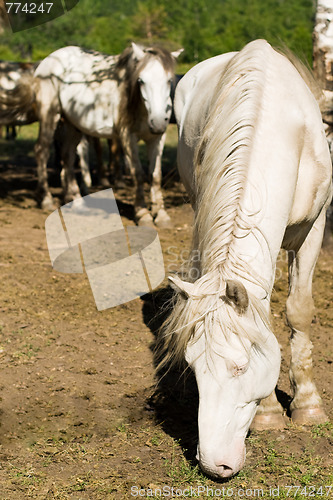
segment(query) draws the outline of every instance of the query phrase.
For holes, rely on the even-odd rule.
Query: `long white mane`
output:
[[[263,64],[264,58],[248,46],[232,58],[221,77],[216,90],[215,102],[211,106],[212,111],[210,115],[197,150],[195,170],[196,202],[194,232],[201,258],[201,274],[217,268],[224,278],[238,276],[248,278],[251,273],[234,250],[234,243],[252,231],[257,231],[251,220],[251,214],[247,213],[242,204],[256,123],[260,114],[260,105],[265,88],[266,70]],[[267,50],[268,45],[263,42],[262,51]]]

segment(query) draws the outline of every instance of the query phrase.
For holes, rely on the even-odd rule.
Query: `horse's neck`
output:
[[[302,131],[293,114],[295,107],[293,93],[285,103],[273,97],[282,90],[286,93],[286,82],[276,84],[275,55],[272,60],[267,62],[268,71],[260,58],[257,63],[258,70],[251,71],[240,83],[240,88],[252,89],[245,99],[236,86],[226,87],[228,92],[221,93],[206,128],[207,143],[202,139],[203,158],[202,163],[198,152],[197,180],[198,200],[196,219],[197,239],[202,257],[203,272],[216,267],[227,277],[246,276],[267,283],[266,287],[270,290],[273,285],[276,262],[290,214],[296,184],[300,151],[300,135]],[[294,75],[288,64],[283,69]],[[242,127],[235,127],[234,123],[243,123]]]
[[[226,279],[232,279],[243,278],[253,285],[253,292],[258,296],[258,287],[269,294],[273,285],[276,262],[285,229],[285,221],[278,212],[267,214],[267,208],[269,204],[268,199],[273,197],[272,188],[265,179],[258,180],[261,174],[255,163],[251,161],[248,167],[247,175],[243,189],[243,193],[238,206],[237,216],[229,226],[217,225],[217,229],[204,227],[203,233],[198,226],[195,239],[198,243],[202,274],[216,269]],[[224,206],[221,210],[221,214],[215,213],[215,221],[221,219],[228,210],[228,206]],[[222,188],[221,193],[215,193],[220,200],[224,200],[225,194]],[[273,221],[279,217],[282,221],[280,225]],[[271,230],[272,223],[275,228],[274,233]],[[257,187],[261,188],[259,193]],[[196,209],[201,210],[202,206]]]

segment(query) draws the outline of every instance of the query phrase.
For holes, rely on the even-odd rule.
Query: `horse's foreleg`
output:
[[[82,133],[68,122],[64,124],[65,130],[64,139],[61,145],[61,158],[62,168],[61,177],[65,204],[77,198],[81,198],[80,190],[75,175],[74,167],[75,161],[76,149],[82,137]]]
[[[285,427],[285,420],[283,416],[283,409],[281,405],[278,401],[276,397],[275,390],[271,395],[261,401],[251,425],[251,429],[257,430],[276,429],[281,429]]]
[[[333,208],[332,204],[328,207],[326,217],[326,222],[323,240],[323,246],[325,247],[332,246],[333,242]]]
[[[148,142],[147,143],[147,147],[149,163],[149,171],[151,178],[151,199],[152,205],[151,209],[153,217],[155,217],[155,224],[159,227],[171,227],[171,220],[164,207],[164,203],[161,186],[162,180],[162,156],[166,135],[165,133],[163,135]]]
[[[50,148],[53,140],[55,129],[60,118],[60,114],[49,109],[44,118],[40,119],[39,135],[35,147],[35,154],[37,165],[38,184],[37,193],[37,197],[41,205],[41,209],[54,210],[55,207],[51,193],[49,189],[47,173],[47,164],[50,154]]]
[[[135,192],[135,199],[134,203],[135,219],[138,225],[146,225],[153,226],[153,219],[146,206],[144,195],[144,174],[139,157],[137,138],[133,134],[127,135],[122,137],[121,138],[122,145],[124,152],[124,157],[127,168],[129,169],[134,182]]]
[[[306,237],[299,250],[295,253],[289,252],[289,293],[287,301],[287,319],[291,329],[291,363],[289,375],[293,392],[293,399],[291,404],[292,418],[295,422],[302,424],[317,424],[327,421],[319,394],[313,380],[312,367],[312,345],[309,334],[314,310],[312,295],[312,279],[316,262],[320,251],[325,223],[325,211],[323,210]]]
[[[82,192],[87,195],[89,192],[89,188],[91,188],[92,184],[89,165],[89,142],[87,137],[83,136],[80,141],[77,147],[77,153],[79,157],[80,166],[82,177],[81,185],[80,187]],[[63,178],[63,182],[65,182],[65,172],[62,171]]]

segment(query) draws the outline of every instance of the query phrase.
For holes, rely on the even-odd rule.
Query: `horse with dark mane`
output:
[[[62,146],[62,155],[65,202],[81,196],[75,177],[73,166],[76,147],[83,134],[103,138],[117,138],[122,146],[126,163],[134,178],[136,192],[134,205],[136,221],[140,224],[153,224],[153,219],[156,225],[169,225],[170,219],[165,210],[161,188],[161,159],[165,138],[165,133],[171,114],[171,86],[174,76],[174,63],[181,51],[171,53],[163,49],[154,47],[144,48],[133,43],[131,47],[127,48],[118,56],[110,56],[76,47],[67,47],[57,50],[42,61],[35,72],[34,78],[28,78],[9,95],[5,96],[0,92],[0,110],[5,107],[10,114],[15,115],[34,105],[40,125],[39,135],[35,149],[38,171],[39,193],[42,208],[53,209],[53,202],[47,179],[47,161],[54,132],[61,115],[65,118],[67,130],[65,140]],[[143,182],[144,176],[138,153],[137,141],[141,139],[146,142],[149,161],[149,173],[151,177],[151,213],[147,210],[144,198]]]

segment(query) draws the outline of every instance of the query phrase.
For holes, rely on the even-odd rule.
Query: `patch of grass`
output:
[[[153,435],[150,441],[152,445],[157,446],[158,446],[162,443],[164,436],[161,432],[158,432]]]
[[[167,476],[171,479],[174,485],[185,485],[198,484],[202,485],[206,484],[208,480],[206,476],[204,476],[200,469],[198,465],[193,466],[187,461],[183,455],[179,456],[176,453],[177,442],[173,443],[172,455],[170,460],[166,459],[165,460],[164,464],[166,468],[166,472]]]
[[[23,486],[27,486],[34,485],[38,484],[42,482],[44,478],[40,473],[35,473],[37,472],[33,469],[19,469],[15,467],[14,467],[10,475],[11,475],[12,479],[15,484],[19,484]]]
[[[117,427],[117,430],[122,433],[127,434],[128,430],[128,425],[130,424],[122,423]]]
[[[167,469],[167,476],[170,477],[175,484],[196,484],[198,483],[203,484],[207,482],[207,478],[201,472],[198,465],[192,466],[185,458],[181,458],[183,459],[177,465],[167,460],[165,461],[165,465]]]
[[[24,344],[23,344],[20,351],[17,351],[12,354],[13,359],[14,358],[19,358],[26,357],[30,359],[35,356],[36,353],[40,351],[40,347],[34,345],[30,343],[26,343]]]
[[[265,456],[265,461],[266,465],[270,467],[272,471],[277,469],[278,463],[278,459],[277,461],[278,455],[278,454],[274,448],[270,447],[270,449],[269,447]]]
[[[80,491],[85,491],[89,485],[90,485],[93,480],[93,475],[92,471],[88,471],[87,473],[81,476],[77,477],[76,476],[76,480],[75,484],[71,485],[69,489],[70,489],[71,492]]]

